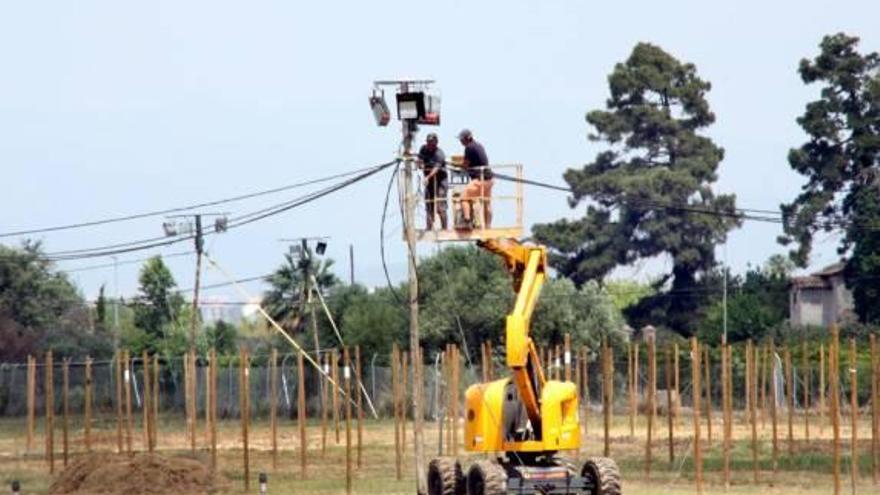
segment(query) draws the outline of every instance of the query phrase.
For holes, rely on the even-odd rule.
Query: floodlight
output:
[[[325,252],[327,247],[327,243],[323,241],[319,241],[316,246],[316,253],[319,255],[323,255]]]
[[[166,236],[170,237],[178,235],[176,223],[168,221],[162,224],[164,232]]]
[[[369,102],[375,119],[378,126],[387,126],[390,120],[390,112],[384,97],[384,92],[380,92],[374,89],[373,94],[369,99]]]
[[[425,113],[425,94],[422,92],[406,92],[404,93],[398,93],[396,97],[398,108],[398,118],[401,120],[417,120],[423,118]]]
[[[219,232],[218,233],[227,231],[228,227],[228,219],[226,216],[222,216],[215,219],[215,225],[214,223],[215,232]]]

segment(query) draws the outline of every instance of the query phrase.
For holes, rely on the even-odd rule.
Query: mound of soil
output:
[[[132,456],[108,454],[93,454],[77,458],[62,472],[50,488],[49,495],[94,494],[122,495],[161,494],[209,494],[226,485],[225,481],[213,473],[208,465],[190,457],[168,457],[156,454],[136,454]]]

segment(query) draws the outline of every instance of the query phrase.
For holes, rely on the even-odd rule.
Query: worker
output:
[[[469,177],[469,182],[462,193],[462,217],[465,228],[473,228],[475,224],[473,216],[475,199],[482,206],[483,218],[482,227],[487,228],[491,227],[492,215],[490,199],[493,184],[494,184],[492,171],[489,167],[489,161],[484,147],[474,139],[471,130],[463,129],[458,135],[459,140],[464,148],[464,155],[462,165]]]
[[[418,155],[418,163],[424,174],[424,195],[426,211],[426,230],[433,230],[435,215],[439,216],[442,229],[447,230],[447,204],[446,200],[448,187],[445,155],[438,145],[438,136],[434,133],[429,133],[426,138],[426,142],[420,149]]]

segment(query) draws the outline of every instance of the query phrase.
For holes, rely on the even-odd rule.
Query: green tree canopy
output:
[[[849,256],[844,272],[846,283],[853,291],[856,312],[863,322],[880,322],[880,307],[876,303],[880,293],[880,172],[880,55],[874,52],[863,55],[858,50],[858,38],[839,33],[822,38],[819,56],[812,60],[805,59],[800,62],[799,72],[804,84],[821,84],[820,98],[806,104],[805,113],[796,120],[809,137],[807,142],[789,151],[788,162],[793,169],[808,178],[800,194],[790,203],[782,205],[784,221],[784,234],[779,240],[784,244],[795,243],[790,255],[802,267],[808,263],[814,236],[819,231],[841,230],[843,234],[838,251]]]
[[[715,265],[714,249],[739,222],[735,212],[735,196],[713,194],[712,185],[717,179],[717,168],[723,157],[723,150],[700,132],[716,120],[705,97],[712,85],[699,77],[693,64],[681,62],[657,46],[639,42],[625,62],[617,64],[608,79],[611,95],[604,110],[590,111],[586,118],[593,131],[588,137],[607,146],[592,162],[579,169],[569,169],[563,176],[573,191],[570,206],[587,203],[585,217],[535,226],[534,235],[552,249],[551,261],[559,273],[571,279],[579,286],[590,280],[600,280],[617,266],[629,264],[641,259],[663,256],[671,258],[671,270],[659,281],[661,286],[671,279],[671,290],[682,295],[674,298],[653,296],[652,302],[666,318],[651,324],[664,324],[685,335],[693,333],[697,322],[693,316],[698,302],[685,295],[697,285],[698,277]]]
[[[143,341],[138,343],[132,350],[138,351],[137,347],[145,348],[151,353],[161,349],[168,351],[166,339],[171,336],[172,327],[182,326],[190,320],[184,319],[183,312],[185,304],[183,297],[175,290],[176,283],[172,274],[158,254],[146,261],[139,272],[139,293],[132,306],[134,314],[134,326],[144,333]]]

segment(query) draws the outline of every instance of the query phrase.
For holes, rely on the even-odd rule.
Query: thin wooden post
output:
[[[240,352],[239,367],[239,373],[240,385],[239,389],[241,430],[243,454],[243,462],[244,482],[245,492],[249,492],[250,486],[249,445],[249,414],[250,410],[249,403],[249,371],[248,354],[246,349],[242,348]]]
[[[640,352],[640,345],[636,341],[633,350],[633,386],[636,403],[641,396],[641,392],[640,387],[641,387],[640,374],[640,360],[639,356]]]
[[[191,427],[190,432],[190,442],[191,452],[195,453],[196,449],[197,433],[197,425],[198,399],[197,386],[198,382],[197,367],[197,358],[195,350],[191,348],[189,352],[190,356],[189,360],[191,369],[190,374],[191,419],[190,420]]]
[[[751,357],[749,374],[750,378],[749,390],[749,394],[751,398],[750,403],[751,443],[753,471],[753,482],[758,484],[758,459],[757,412],[757,402],[758,398],[757,389],[758,380],[757,361],[759,357],[759,347],[753,346],[750,339],[748,343],[749,352]]]
[[[489,357],[488,350],[489,342],[485,341],[481,343],[481,363],[482,379],[483,383],[489,382]],[[449,346],[447,346],[447,351],[449,350]]]
[[[802,341],[802,370],[801,372],[803,385],[802,389],[803,393],[803,398],[802,409],[804,416],[804,439],[806,444],[808,444],[810,439],[810,377],[811,373],[808,358],[807,343],[804,338]]]
[[[674,425],[677,425],[681,418],[680,409],[681,400],[680,395],[680,369],[679,360],[680,352],[678,343],[674,343],[674,350],[673,354],[674,362],[674,382],[675,402],[673,410],[674,412]]]
[[[820,358],[819,373],[819,415],[820,435],[824,430],[824,420],[826,409],[826,377],[825,354],[825,348],[824,343],[820,343],[819,358]]]
[[[636,400],[634,388],[634,383],[635,377],[634,370],[633,347],[638,344],[630,342],[627,346],[627,380],[628,398],[629,414],[630,436],[634,437],[636,406]]]
[[[216,470],[217,466],[217,363],[217,358],[216,349],[212,348],[210,352],[209,377],[207,386],[210,391],[210,399],[208,407],[210,411],[209,422],[210,436],[211,468]]]
[[[567,332],[564,337],[564,353],[563,355],[564,371],[565,382],[571,382],[571,335]]]
[[[711,364],[708,344],[704,344],[703,347],[704,356],[705,384],[706,411],[707,417],[707,442],[711,446],[713,437],[712,431],[713,421],[712,389],[711,374]]]
[[[839,334],[836,324],[832,324],[831,328],[832,338],[829,348],[829,369],[830,391],[830,400],[831,404],[830,414],[832,422],[833,437],[832,456],[832,470],[834,486],[834,495],[840,495],[841,491],[840,476],[840,431],[839,416],[840,412],[839,401],[839,366],[838,362],[839,356]]]
[[[188,352],[183,354],[184,391],[185,401],[186,433],[188,437],[194,428],[192,421],[192,412],[193,406],[192,406],[191,383],[192,379],[191,372],[190,354]]]
[[[53,355],[51,350],[46,352],[44,378],[45,376],[45,433],[46,457],[49,467],[50,474],[54,474],[54,411],[55,407],[54,390],[53,361]]]
[[[323,357],[318,357],[322,364],[323,373],[320,374],[321,392],[321,422],[322,426],[321,443],[321,455],[323,459],[326,452],[326,445],[328,425],[328,406],[329,398],[328,396],[330,384],[328,378],[330,375],[330,357],[328,353],[324,353]]]
[[[453,389],[452,344],[450,343],[445,346],[445,362],[446,398],[445,415],[444,419],[445,423],[445,439],[446,451],[448,455],[452,455],[452,417],[453,401],[454,395],[452,391]],[[483,384],[487,382],[488,376],[486,368],[485,353],[485,341],[482,348],[483,354],[483,363],[482,371],[484,380]]]
[[[731,423],[730,398],[731,394],[730,387],[730,344],[722,344],[722,398],[723,420],[723,467],[725,491],[728,491],[730,487],[730,458],[731,436]]]
[[[458,456],[459,432],[459,405],[458,396],[460,376],[460,369],[461,365],[460,358],[460,354],[457,345],[453,344],[452,349],[452,359],[451,363],[452,367],[453,385],[451,390],[452,400],[452,409],[451,413],[452,427],[452,452],[453,456]],[[421,366],[421,361],[419,361],[419,366]]]
[[[400,405],[401,427],[401,442],[402,452],[406,451],[407,411],[409,406],[408,395],[409,381],[410,377],[408,364],[410,355],[408,351],[402,351],[401,355],[400,388]]]
[[[301,479],[305,480],[307,477],[307,445],[306,426],[307,416],[305,394],[305,376],[304,353],[299,351],[298,356],[298,390],[297,419],[300,441],[300,465]],[[336,387],[328,382],[326,385]]]
[[[152,445],[155,450],[157,448],[159,435],[158,434],[159,412],[160,405],[159,401],[160,397],[160,367],[158,354],[154,354],[153,359],[153,366],[152,370],[153,374],[152,386],[153,392],[152,404],[153,408],[151,416]]]
[[[700,380],[701,382],[700,350],[699,343],[695,337],[691,337],[691,349],[693,394],[693,408],[694,414],[693,418],[694,450],[695,476],[696,493],[702,494],[702,454],[700,440],[700,431],[701,427],[700,414],[701,408],[700,401],[701,391]]]
[[[610,457],[610,429],[612,410],[611,398],[612,388],[611,365],[611,352],[607,336],[603,336],[602,358],[603,362],[603,408],[604,430],[604,457]]]
[[[795,391],[794,386],[790,350],[787,343],[784,348],[785,383],[786,399],[787,408],[788,430],[787,444],[789,457],[794,454],[793,426],[794,398]]]
[[[392,405],[395,428],[395,458],[396,478],[398,481],[402,480],[401,440],[400,435],[401,431],[399,409],[400,405],[399,400],[399,390],[400,386],[399,381],[399,350],[397,344],[393,342],[391,360],[392,378]]]
[[[778,395],[777,364],[775,343],[771,340],[770,345],[770,365],[771,399],[770,403],[771,407],[772,437],[772,451],[773,479],[776,478],[778,467]]]
[[[270,380],[269,401],[269,418],[271,438],[272,464],[273,470],[277,470],[277,398],[278,376],[277,357],[278,359],[277,349],[273,348],[271,353],[269,365]]]
[[[870,341],[871,369],[871,402],[872,432],[871,447],[872,469],[872,479],[875,486],[880,480],[880,444],[880,416],[880,404],[878,404],[878,395],[880,395],[880,357],[878,354],[876,335],[870,334]]]
[[[30,452],[33,448],[35,424],[36,384],[36,358],[28,354],[27,359],[27,426],[27,451]]]
[[[131,361],[130,352],[127,350],[123,352],[124,367],[125,365],[124,373],[125,398],[126,406],[126,451],[128,455],[132,455],[133,451],[133,441],[132,437],[133,423],[133,418],[131,394],[131,375],[132,371],[130,365]]]
[[[91,436],[92,410],[93,395],[92,372],[92,361],[91,357],[87,356],[85,362],[85,372],[84,395],[85,404],[84,405],[84,444],[87,452],[91,452],[92,448]]]
[[[142,353],[142,382],[143,386],[142,401],[142,428],[144,449],[152,453],[152,447],[150,427],[151,395],[151,391],[149,366],[149,359],[146,349]]]
[[[584,414],[583,427],[584,425],[584,436],[589,435],[589,426],[590,402],[589,373],[589,350],[585,347],[583,347],[584,360],[583,365],[583,375],[584,397],[584,401],[585,407],[583,408]]]
[[[339,360],[337,349],[334,348],[331,352],[331,379],[338,385],[333,387],[331,392],[335,435],[336,444],[338,445],[341,441],[340,430],[339,391],[338,383],[340,383],[339,376],[338,362]]]
[[[760,419],[762,432],[766,429],[766,412],[767,406],[766,387],[767,375],[766,371],[768,363],[767,352],[767,345],[762,346],[757,346],[756,350],[758,362],[757,378],[759,381],[759,391]]]
[[[346,493],[350,495],[352,492],[352,442],[351,421],[352,417],[351,402],[351,362],[348,347],[343,347],[343,374],[345,390],[345,420],[346,442]]]
[[[656,359],[654,338],[651,334],[648,338],[647,350],[648,354],[648,388],[646,409],[647,421],[647,434],[645,456],[645,467],[646,477],[650,480],[652,457],[652,446],[654,422],[654,406],[656,390]]]
[[[362,369],[360,347],[355,345],[355,364],[356,368],[355,373],[356,388],[357,420],[357,467],[360,471],[362,467],[362,456],[363,430],[364,414],[362,400],[363,400],[362,379]]]
[[[63,358],[62,376],[62,407],[63,419],[62,423],[63,441],[63,464],[66,468],[68,464],[69,432],[69,366],[70,358]]]
[[[851,490],[855,495],[858,482],[858,469],[859,465],[858,446],[858,388],[856,343],[855,338],[850,338],[850,358],[849,362],[850,366],[849,374],[851,391],[850,396],[851,436],[851,455],[850,459],[851,473]]]
[[[672,378],[672,355],[673,351],[671,346],[666,348],[665,359],[665,366],[664,370],[667,401],[666,411],[668,432],[668,445],[669,463],[672,464],[675,458],[674,445],[674,426],[673,415]]]
[[[115,390],[116,422],[117,444],[117,453],[122,453],[123,449],[123,394],[122,373],[123,361],[121,351],[117,349],[114,354],[115,372]]]

